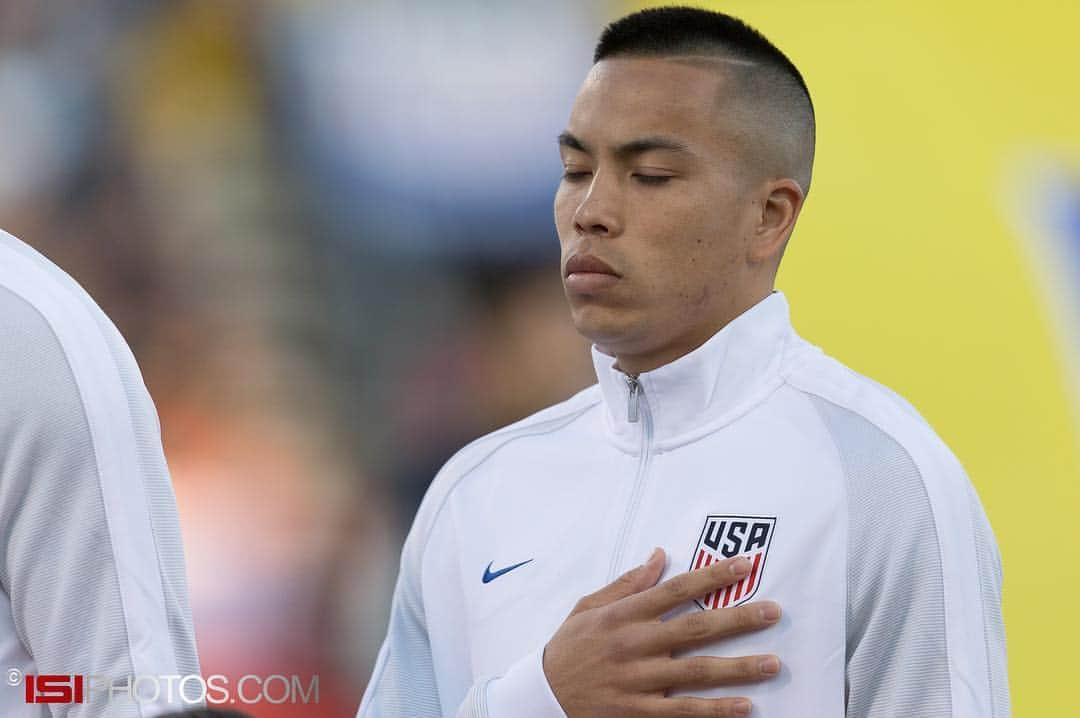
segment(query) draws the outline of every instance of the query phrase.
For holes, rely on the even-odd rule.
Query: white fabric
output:
[[[755,715],[781,717],[796,715],[865,717],[918,715],[922,718],[1008,715],[997,547],[969,481],[953,455],[911,406],[885,388],[847,369],[794,334],[784,296],[777,291],[743,314],[690,354],[636,378],[642,390],[635,422],[630,386],[611,358],[593,350],[599,385],[467,446],[446,464],[428,491],[404,550],[387,641],[358,713],[362,718],[449,716],[562,716],[536,657],[577,601],[644,560],[656,545],[669,555],[663,580],[690,569],[709,516],[755,517],[773,526],[755,599],[774,599],[785,612],[778,626],[694,650],[703,655],[779,654],[784,665],[780,676],[760,684],[692,691],[699,696],[747,695],[755,704]],[[529,562],[486,583],[482,576],[525,561]],[[690,602],[671,615],[702,609]]]
[[[561,713],[561,707],[552,692],[546,680],[543,670],[543,646],[529,653],[515,664],[498,680],[491,681],[486,691],[487,715],[512,715],[518,718],[544,718]]]
[[[162,451],[157,416],[131,353],[115,328],[78,284],[45,258],[10,235],[0,232],[0,587],[0,669],[19,669],[23,674],[102,675],[121,683],[131,676],[185,676],[199,673],[186,587],[182,549],[174,499]],[[169,701],[164,678],[159,699],[139,704],[87,690],[85,703],[25,704],[22,686],[0,686],[0,713],[4,716],[150,716],[187,706],[176,696]]]

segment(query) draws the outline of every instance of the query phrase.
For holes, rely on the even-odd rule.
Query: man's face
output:
[[[747,262],[748,240],[761,205],[751,193],[739,155],[737,124],[725,115],[725,71],[659,59],[623,58],[600,61],[594,66],[576,97],[560,147],[565,173],[554,200],[555,218],[560,241],[563,282],[576,329],[608,353],[625,356],[665,355],[662,364],[696,347],[742,310],[754,279]],[[607,264],[616,275],[591,273],[576,255],[593,257]]]

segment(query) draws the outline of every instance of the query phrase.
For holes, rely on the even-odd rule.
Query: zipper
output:
[[[639,420],[639,399],[642,391],[641,386],[636,376],[627,375],[626,380],[629,388],[628,405],[628,422],[636,424]]]
[[[630,530],[634,524],[644,490],[646,476],[651,457],[651,448],[653,436],[652,417],[644,391],[636,375],[627,375],[626,379],[629,390],[627,410],[627,418],[630,423],[641,423],[641,442],[637,470],[630,498],[619,534],[609,570],[608,582],[613,581],[619,574]]]

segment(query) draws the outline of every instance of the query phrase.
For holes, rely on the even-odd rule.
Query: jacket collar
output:
[[[661,450],[699,437],[736,418],[761,400],[781,383],[779,370],[784,352],[794,334],[790,323],[788,302],[781,292],[775,291],[730,322],[695,350],[665,365],[639,375],[637,379],[643,396],[635,422],[631,409],[631,390],[627,375],[614,367],[615,358],[592,348],[592,356],[604,403],[606,424],[620,447],[633,452],[640,448],[643,432],[651,433],[653,445]]]

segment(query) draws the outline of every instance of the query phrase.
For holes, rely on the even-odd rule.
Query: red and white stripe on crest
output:
[[[699,601],[705,607],[711,609],[724,608],[738,601],[741,597],[752,593],[758,578],[760,565],[764,553],[760,551],[746,556],[752,561],[751,571],[747,576],[737,583],[708,594]],[[713,554],[700,548],[694,567],[694,571],[708,566],[714,561]]]

